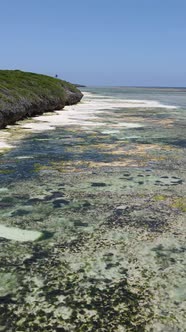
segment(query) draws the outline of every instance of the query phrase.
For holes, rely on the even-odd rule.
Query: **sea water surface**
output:
[[[62,110],[25,120],[0,131],[0,331],[70,331],[119,331],[185,331],[186,321],[185,303],[186,299],[186,274],[185,245],[186,225],[185,221],[186,205],[185,168],[186,128],[186,88],[163,88],[93,87],[83,89],[84,97],[78,105],[69,106]]]

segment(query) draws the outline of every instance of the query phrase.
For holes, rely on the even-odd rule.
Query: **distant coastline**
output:
[[[81,87],[79,84],[79,87],[92,88],[123,88],[130,89],[128,88],[145,89],[163,89],[161,90],[165,89],[166,90],[171,89],[182,90],[186,90],[186,87],[174,87],[170,86],[169,88],[169,86],[165,87],[161,86],[136,86],[130,85],[132,86],[127,85],[129,86],[121,85],[83,85],[85,86],[81,85]]]
[[[78,84],[74,84],[74,86],[78,88],[78,87],[81,88],[85,88],[86,86],[87,85]]]

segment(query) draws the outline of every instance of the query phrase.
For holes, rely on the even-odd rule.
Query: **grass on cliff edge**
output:
[[[73,92],[78,92],[78,89],[74,85],[62,80],[48,76],[44,75],[27,72],[23,72],[18,70],[0,70],[0,110],[7,106],[28,98],[29,101],[36,102],[44,98],[50,99],[49,98],[56,99],[60,98],[65,100],[65,90]]]

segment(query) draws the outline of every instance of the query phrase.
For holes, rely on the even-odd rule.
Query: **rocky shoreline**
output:
[[[84,95],[72,84],[58,79],[43,75],[10,70],[0,70],[0,129],[15,123],[17,121],[30,117],[56,110],[60,110],[67,105],[72,105],[78,103]]]

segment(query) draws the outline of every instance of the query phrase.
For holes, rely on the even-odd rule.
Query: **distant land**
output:
[[[86,87],[86,85],[78,84],[73,84],[77,87]]]

